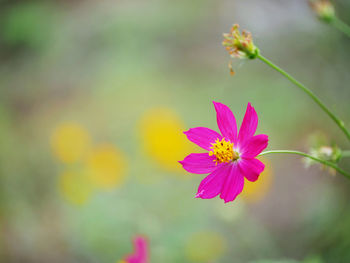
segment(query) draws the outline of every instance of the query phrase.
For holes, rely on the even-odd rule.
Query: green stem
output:
[[[342,32],[349,37],[350,37],[350,26],[345,23],[341,20],[339,18],[335,17],[330,23],[331,24],[340,31]]]
[[[343,151],[342,150],[341,155],[342,159],[344,157],[350,157],[350,150],[346,150],[348,151]]]
[[[310,159],[333,168],[348,179],[350,179],[350,174],[347,173],[347,172],[340,168],[335,164],[331,162],[317,158],[313,156],[303,152],[291,150],[273,150],[271,151],[266,151],[259,154],[259,156],[276,153],[293,154],[299,155]]]
[[[343,122],[325,106],[323,102],[310,90],[301,83],[294,78],[282,69],[270,61],[266,58],[259,54],[257,57],[262,61],[283,75],[288,79],[294,84],[297,86],[308,95],[322,108],[324,112],[328,114],[328,115],[337,125],[344,133],[349,140],[350,140],[350,133],[345,127]]]

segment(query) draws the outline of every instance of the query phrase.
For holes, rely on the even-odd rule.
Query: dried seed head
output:
[[[310,0],[310,2],[309,2],[311,7],[314,11],[319,19],[325,22],[329,23],[333,21],[335,17],[335,12],[333,4],[328,0]]]
[[[223,45],[232,57],[239,58],[246,58],[253,59],[257,57],[259,53],[259,49],[254,45],[251,33],[244,30],[243,29],[242,34],[239,30],[239,26],[240,25],[236,24],[231,27],[230,33],[227,33],[223,34],[224,38],[223,42],[222,43]]]

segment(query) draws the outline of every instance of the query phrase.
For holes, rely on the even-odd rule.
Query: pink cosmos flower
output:
[[[254,135],[256,131],[258,123],[258,116],[249,102],[247,108],[242,124],[238,133],[237,130],[236,120],[232,112],[226,105],[213,101],[217,115],[217,123],[221,134],[208,128],[200,127],[190,129],[184,133],[190,141],[196,144],[207,151],[206,153],[193,153],[187,156],[184,160],[180,162],[185,170],[191,173],[200,174],[210,174],[200,182],[196,198],[210,199],[215,197],[220,194],[220,198],[227,202],[233,201],[242,192],[244,184],[244,178],[252,182],[256,181],[263,170],[265,166],[261,161],[255,158],[259,154],[268,146],[268,136],[264,134]]]
[[[134,253],[126,256],[122,262],[131,263],[149,263],[148,244],[148,243],[147,239],[141,236],[138,236],[133,239],[134,247]]]

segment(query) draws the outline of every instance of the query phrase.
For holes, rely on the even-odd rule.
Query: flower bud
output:
[[[333,4],[330,1],[326,0],[311,0],[310,3],[311,8],[312,8],[320,20],[329,23],[333,21],[335,17],[335,12]]]
[[[232,57],[237,58],[246,58],[253,59],[257,57],[259,53],[259,49],[254,45],[251,33],[243,30],[242,33],[238,30],[239,26],[240,25],[236,24],[231,27],[230,33],[227,33],[223,34],[224,38],[223,45]]]

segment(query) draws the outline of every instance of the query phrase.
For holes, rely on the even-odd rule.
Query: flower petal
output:
[[[259,154],[267,147],[268,143],[268,136],[264,134],[260,134],[252,137],[248,140],[246,142],[240,150],[241,152],[241,157],[244,158],[253,158],[257,156]]]
[[[198,188],[198,192],[197,193],[196,198],[208,199],[216,197],[221,191],[226,177],[231,168],[230,167],[232,166],[228,165],[224,165],[219,167],[214,171],[202,180]]]
[[[215,131],[208,128],[202,127],[196,127],[198,128],[193,128],[186,131],[184,133],[190,141],[207,150],[210,151],[212,146],[211,144],[215,142],[216,139],[222,140],[222,136],[218,133]]]
[[[257,114],[255,110],[251,105],[252,104],[248,103],[245,115],[241,125],[238,137],[238,140],[241,146],[248,139],[253,136],[257,128],[258,122],[258,118]]]
[[[182,161],[178,161],[180,162],[185,170],[191,173],[200,174],[204,174],[213,172],[214,170],[218,168],[218,167],[214,161],[216,159],[215,156],[211,156],[210,157],[208,153],[193,153],[189,155]]]
[[[214,106],[217,114],[217,123],[221,133],[225,138],[230,140],[231,142],[236,143],[237,139],[237,127],[236,120],[232,112],[229,108],[229,107],[221,103],[220,103],[213,101]]]
[[[256,159],[243,159],[243,158],[239,160],[238,164],[241,172],[248,181],[255,182],[258,178],[259,176],[263,171],[265,167],[265,166],[260,160]]]
[[[134,246],[134,253],[129,255],[125,257],[125,261],[129,263],[148,263],[148,244],[146,239],[140,236],[138,236],[133,240]]]
[[[226,176],[226,179],[223,186],[220,197],[222,199],[226,202],[225,203],[235,200],[236,197],[242,192],[244,184],[244,178],[237,164],[233,164],[235,165],[231,165],[231,168]]]

